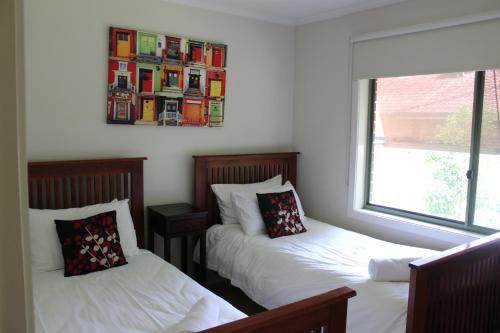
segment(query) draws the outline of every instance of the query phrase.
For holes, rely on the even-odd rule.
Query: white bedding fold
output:
[[[216,299],[212,297],[204,297],[199,300],[196,303],[186,315],[186,316],[177,323],[173,331],[179,333],[192,333],[204,330],[218,325],[220,309]]]
[[[368,269],[369,273],[372,280],[381,282],[385,281],[392,282],[410,282],[410,272],[409,263],[416,260],[423,258],[421,257],[406,257],[404,258],[373,258],[369,260]]]
[[[217,315],[201,323],[206,328],[243,318],[244,314],[185,275],[176,268],[157,256],[147,251],[141,251],[141,254],[127,258],[129,264],[107,270],[75,277],[64,277],[62,270],[33,274],[33,286],[36,333],[67,333],[80,332],[107,333],[111,332],[130,333],[157,332],[175,333],[177,324],[183,321],[186,315],[191,315],[189,325],[194,328],[196,318],[200,317],[200,311],[205,311],[209,301],[211,309],[216,308]]]

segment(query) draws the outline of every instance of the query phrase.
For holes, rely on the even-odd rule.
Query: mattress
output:
[[[347,322],[347,331],[352,333],[405,332],[409,282],[375,282],[370,279],[368,272],[368,262],[373,257],[414,256],[432,256],[436,251],[400,245],[382,241],[308,218],[303,222],[308,232],[296,235],[271,239],[267,235],[247,236],[238,224],[212,226],[207,232],[207,265],[241,289],[252,299],[263,307],[270,309],[280,306],[340,287],[347,286],[357,291],[357,296],[349,300]]]
[[[77,332],[120,332],[124,333],[149,332],[178,332],[191,327],[196,331],[246,317],[244,314],[188,277],[176,268],[150,252],[142,250],[139,255],[127,258],[129,264],[108,270],[75,277],[64,277],[61,270],[33,274],[34,311],[35,315],[35,329],[36,333]]]

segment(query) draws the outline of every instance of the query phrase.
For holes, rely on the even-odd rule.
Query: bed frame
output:
[[[208,216],[207,227],[221,223],[219,211],[215,196],[212,191],[210,185],[221,183],[235,183],[244,184],[264,181],[277,175],[281,174],[284,182],[288,180],[296,187],[297,161],[298,152],[293,152],[289,153],[273,153],[259,154],[225,155],[193,156],[195,163],[195,175],[194,204],[196,208],[208,211]]]
[[[128,158],[62,161],[28,162],[29,202],[29,208],[46,209],[61,209],[75,207],[81,207],[94,204],[108,202],[116,198],[120,200],[129,198],[131,213],[137,236],[138,246],[144,249],[144,211],[143,188],[143,161],[148,158],[142,157]]]
[[[130,207],[139,247],[144,248],[144,214],[143,191],[143,162],[147,158],[128,158],[89,160],[34,162],[28,163],[29,199],[29,208],[46,209],[58,209],[83,206],[111,201],[115,198],[130,200]],[[212,333],[260,333],[282,332],[285,327],[287,333],[327,333],[344,333],[346,328],[346,318],[348,299],[356,295],[355,291],[349,288],[340,288],[330,292],[253,316],[204,331]]]
[[[413,262],[410,266],[411,274],[406,332],[411,333],[425,333],[432,332],[447,333],[472,332],[476,333],[487,332],[500,332],[500,233],[445,251],[438,256]],[[284,181],[290,180],[295,187],[298,152],[287,153],[231,155],[194,156],[195,166],[195,207],[209,212],[209,225],[220,223],[217,203],[209,185],[219,183],[251,183],[265,180],[282,173]]]

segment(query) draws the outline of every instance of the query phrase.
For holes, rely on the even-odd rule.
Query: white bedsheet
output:
[[[217,225],[210,228],[207,235],[207,263],[209,268],[218,272],[222,276],[231,280],[232,284],[240,288],[252,299],[266,308],[270,309],[343,286],[349,286],[357,291],[357,296],[349,300],[347,322],[347,330],[351,333],[405,332],[407,301],[409,284],[398,282],[375,282],[370,279],[368,272],[368,263],[371,257],[397,256],[431,256],[435,251],[399,245],[382,241],[307,218],[304,223],[308,232],[296,235],[272,239],[266,235],[246,236],[239,225]]]
[[[196,313],[194,306],[204,299],[211,301],[210,306],[220,308],[213,311],[218,317],[195,326],[199,328],[207,328],[246,317],[244,314],[185,275],[176,268],[148,251],[143,251],[138,255],[127,258],[129,264],[108,270],[75,277],[64,277],[62,270],[33,274],[33,283],[36,333],[103,332],[107,333],[116,332],[124,333],[141,332],[176,332],[177,323],[193,314],[192,320],[201,317]]]

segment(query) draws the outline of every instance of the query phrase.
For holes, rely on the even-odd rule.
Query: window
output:
[[[126,62],[121,62],[120,60],[119,65],[119,71],[127,71],[127,67],[128,63]]]
[[[117,78],[118,83],[117,86],[120,90],[121,89],[127,90],[128,88],[128,77],[126,76],[118,75]]]
[[[177,60],[179,59],[180,43],[177,41],[172,40],[168,40],[167,43],[167,57],[168,59]]]
[[[484,71],[370,79],[370,112],[366,180],[365,208],[396,215],[454,227],[487,233],[500,228],[500,198],[497,194],[500,187],[500,69]]]
[[[167,78],[168,78],[167,82],[167,86],[172,87],[176,87],[178,84],[178,73],[174,71],[167,71]]]
[[[117,35],[117,39],[121,41],[128,41],[129,37],[129,33],[123,32],[117,32],[116,35]]]

